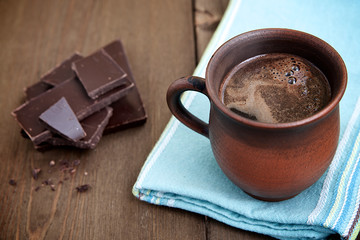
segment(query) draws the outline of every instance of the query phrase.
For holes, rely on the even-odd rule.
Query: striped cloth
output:
[[[235,227],[272,236],[279,239],[324,239],[335,233],[345,239],[355,239],[360,229],[359,217],[360,193],[360,46],[360,19],[358,15],[360,11],[360,1],[340,1],[332,0],[318,1],[306,0],[302,1],[290,0],[269,1],[265,0],[232,0],[194,73],[197,76],[204,76],[206,66],[213,52],[226,40],[243,32],[260,28],[275,27],[290,28],[310,33],[323,39],[333,46],[343,58],[348,70],[348,86],[340,105],[341,124],[339,145],[333,161],[323,176],[313,185],[294,198],[280,202],[272,203],[254,200],[237,187],[224,175],[214,159],[208,139],[190,130],[173,117],[171,119],[156,145],[149,155],[133,188],[133,194],[140,199],[149,203],[179,208],[208,216]],[[209,103],[203,95],[190,91],[183,96],[184,105],[197,116],[206,121],[209,111]]]
[[[331,164],[326,174],[319,200],[316,207],[311,213],[308,218],[307,224],[311,225],[318,224],[340,233],[344,237],[358,235],[360,228],[359,219],[360,209],[359,211],[360,201],[360,137],[360,98],[358,98],[353,114],[347,126],[344,134],[339,143],[337,151]]]

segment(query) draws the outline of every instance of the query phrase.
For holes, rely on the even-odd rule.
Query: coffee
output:
[[[281,123],[297,121],[311,116],[326,106],[331,97],[331,93],[330,86],[325,76],[317,67],[307,60],[301,57],[295,55],[280,53],[271,53],[253,57],[244,61],[237,65],[227,74],[222,83],[220,90],[220,96],[224,104],[235,113],[253,120],[268,123]]]

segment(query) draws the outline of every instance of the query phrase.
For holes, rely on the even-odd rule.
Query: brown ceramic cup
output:
[[[228,178],[248,194],[258,199],[269,201],[278,201],[288,199],[295,196],[316,182],[327,169],[334,155],[338,143],[340,123],[339,108],[339,102],[345,91],[347,80],[347,74],[345,65],[339,54],[328,44],[322,40],[306,33],[287,29],[260,29],[239,35],[224,43],[213,55],[207,66],[205,79],[193,76],[181,78],[172,83],[167,92],[167,101],[170,109],[175,116],[188,127],[210,139],[212,150],[219,165]],[[266,53],[287,53],[297,55],[310,61],[324,73],[330,83],[332,98],[326,107],[310,117],[294,122],[273,124],[254,121],[243,117],[229,110],[222,102],[219,95],[221,84],[226,74],[236,65],[249,58]],[[206,95],[210,101],[210,107],[209,124],[202,121],[185,109],[180,100],[182,93],[188,90],[198,91]]]

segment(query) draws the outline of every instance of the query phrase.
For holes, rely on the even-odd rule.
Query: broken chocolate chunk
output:
[[[86,184],[76,187],[77,192],[81,193],[84,192],[88,191],[90,187],[90,185]]]
[[[54,135],[46,142],[40,144],[34,146],[39,151],[45,151],[50,149],[54,146],[71,146],[83,149],[93,149],[96,147],[102,136],[104,129],[107,125],[109,120],[112,115],[112,108],[107,107],[91,115],[80,122],[86,134],[86,137],[82,139],[75,143],[60,137],[61,136]],[[49,89],[38,89],[36,94],[40,95]],[[25,138],[29,138],[25,131],[22,128],[21,135]],[[33,95],[34,96],[27,96],[29,101],[33,97],[37,97]]]
[[[55,136],[54,136],[47,141],[52,145],[57,146],[72,146],[83,149],[94,149],[97,145],[101,138],[103,134],[104,129],[108,123],[109,120],[112,115],[112,108],[106,107],[100,111],[93,114],[86,118],[80,122],[86,134],[84,138],[76,142]]]
[[[74,62],[83,58],[80,54],[76,53],[69,58],[64,61],[60,64],[55,67],[42,76],[40,80],[44,83],[53,86],[57,85],[62,82],[75,77],[75,72],[72,70],[71,65]]]
[[[52,86],[46,83],[42,82],[38,82],[24,89],[25,95],[26,95],[26,99],[29,100],[43,93],[52,88]]]
[[[135,84],[135,87],[129,91],[127,95],[119,100],[110,105],[113,109],[113,115],[110,119],[104,133],[109,133],[117,131],[125,128],[137,126],[142,124],[146,122],[147,117],[144,106],[137,88],[135,82],[130,66],[129,62],[126,56],[125,50],[120,40],[115,40],[107,45],[103,48],[116,63],[127,73],[127,77],[131,82]]]
[[[64,97],[63,97],[39,116],[39,118],[54,132],[59,134],[67,139],[71,141],[77,141],[81,139],[86,136],[86,135],[75,114]]]
[[[66,81],[25,103],[13,111],[12,114],[17,120],[19,124],[30,138],[36,146],[37,145],[51,138],[52,134],[39,122],[39,115],[62,97],[65,97],[79,120],[82,120],[88,116],[126,95],[128,90],[132,88],[134,84],[126,80],[123,85],[111,90],[97,99],[95,100],[88,97],[78,79],[74,78]]]
[[[129,90],[128,94],[123,98],[117,101],[110,105],[113,109],[113,115],[110,119],[108,124],[105,129],[104,134],[115,132],[120,130],[132,127],[138,126],[145,123],[147,118],[143,105],[136,88],[134,88]]]
[[[122,84],[126,75],[123,69],[103,50],[99,50],[89,56],[75,62],[72,65],[73,70],[75,71],[82,84],[86,90],[89,97],[93,99],[97,98],[101,95],[118,86]]]
[[[120,40],[116,40],[85,58],[76,53],[42,76],[39,82],[25,89],[26,96],[28,101],[16,109],[12,113],[22,128],[22,135],[31,139],[36,149],[40,151],[46,150],[54,146],[72,146],[85,149],[91,149],[95,147],[103,134],[138,125],[146,121],[147,116],[137,88],[122,44]],[[78,121],[77,128],[80,124],[87,136],[81,138],[82,134],[69,137],[63,133],[66,125],[61,125],[61,129],[57,130],[53,127],[49,127],[51,122],[55,121],[55,115],[51,114],[51,119],[45,119],[51,108],[56,106],[60,98],[65,98],[68,103],[67,110],[72,109]]]

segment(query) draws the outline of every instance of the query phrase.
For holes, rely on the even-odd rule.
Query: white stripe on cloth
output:
[[[336,172],[337,168],[341,161],[342,154],[344,151],[349,140],[349,139],[360,113],[360,96],[356,103],[354,111],[346,128],[345,132],[338,146],[338,148],[333,159],[331,163],[322,188],[318,202],[315,208],[308,217],[307,224],[313,224],[318,216],[324,208],[327,200],[328,194],[330,189],[330,185]]]

